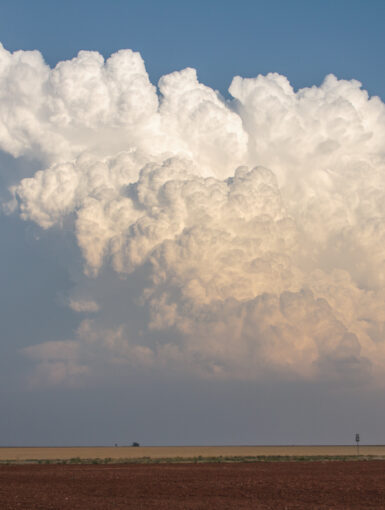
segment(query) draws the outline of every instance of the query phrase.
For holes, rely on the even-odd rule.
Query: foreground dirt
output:
[[[5,510],[24,509],[28,510],[85,509],[90,510],[147,509],[205,509],[358,509],[385,508],[385,461],[291,462],[230,463],[226,464],[173,464],[143,465],[137,464],[101,465],[0,465],[0,509]]]

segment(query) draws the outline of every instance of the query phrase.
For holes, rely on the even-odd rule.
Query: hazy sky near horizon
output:
[[[261,1],[219,2],[133,1],[31,2],[14,0],[0,3],[0,229],[2,240],[0,251],[0,369],[0,445],[131,444],[242,444],[349,443],[359,431],[363,442],[384,443],[385,295],[385,72],[383,64],[385,5],[382,1]]]

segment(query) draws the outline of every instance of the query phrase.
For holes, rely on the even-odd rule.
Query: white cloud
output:
[[[92,300],[80,300],[70,299],[69,303],[69,307],[76,312],[82,313],[85,312],[96,312],[100,310],[99,304]]]
[[[156,88],[150,83],[140,54],[125,50],[113,55],[106,61],[96,52],[80,52],[77,58],[48,69],[38,52],[10,52],[0,49],[0,148],[15,156],[29,154],[42,161],[42,170],[19,182],[13,190],[21,217],[47,229],[64,224],[72,229],[84,258],[85,273],[96,277],[104,266],[111,266],[121,277],[144,270],[147,280],[142,279],[142,305],[149,317],[145,329],[134,330],[122,315],[110,329],[98,355],[149,366],[188,367],[195,373],[218,377],[257,378],[269,371],[305,377],[362,377],[371,371],[380,382],[385,364],[383,303],[385,278],[385,158],[383,148],[385,133],[385,107],[378,97],[370,98],[357,81],[339,80],[330,74],[321,86],[294,91],[286,78],[274,73],[254,78],[235,77],[229,89],[233,99],[228,101],[198,81],[195,70],[189,68],[160,78],[158,96]],[[81,347],[81,366],[92,366],[96,355],[86,338],[96,336],[91,322],[86,330],[73,341]],[[97,312],[97,298],[84,301],[75,299],[70,305],[74,311]],[[44,363],[62,363],[65,356],[60,354]],[[33,351],[44,359],[49,345]]]

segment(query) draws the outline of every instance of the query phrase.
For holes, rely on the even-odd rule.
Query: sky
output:
[[[0,5],[0,282],[0,406],[0,445],[102,445],[139,443],[149,445],[240,444],[350,444],[358,431],[364,444],[384,444],[385,294],[385,154],[385,72],[383,64],[385,3],[381,1],[239,1],[117,1],[4,1]]]

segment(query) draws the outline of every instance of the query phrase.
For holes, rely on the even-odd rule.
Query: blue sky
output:
[[[118,276],[108,267],[97,279],[88,278],[82,273],[83,261],[73,233],[64,221],[62,229],[44,230],[31,221],[21,221],[18,215],[0,214],[1,249],[0,254],[0,408],[7,411],[0,422],[0,445],[45,444],[129,444],[135,440],[144,444],[341,443],[353,441],[355,432],[360,432],[364,442],[385,442],[383,427],[385,403],[383,393],[377,389],[370,391],[360,381],[308,383],[294,379],[286,384],[270,375],[262,386],[250,381],[208,381],[183,374],[155,370],[151,373],[137,369],[104,377],[104,364],[96,365],[102,375],[81,386],[27,386],[33,363],[20,353],[23,348],[46,342],[65,341],[75,337],[82,318],[68,307],[69,296],[94,295],[104,304],[99,325],[110,329],[124,317],[139,335],[149,321],[149,311],[140,309],[139,303],[148,267],[144,266],[133,275]],[[233,76],[252,77],[274,71],[287,76],[295,89],[321,84],[325,76],[333,72],[338,78],[359,80],[370,94],[385,98],[385,69],[383,56],[385,45],[385,0],[286,0],[193,1],[117,0],[107,1],[1,0],[0,5],[0,41],[8,51],[38,49],[52,68],[59,61],[74,58],[80,50],[95,50],[107,57],[123,47],[141,52],[152,83],[156,84],[161,76],[188,67],[197,69],[199,81],[226,95]],[[31,161],[26,157],[15,158],[0,150],[0,200],[9,200],[8,187],[27,175],[33,176],[41,163],[38,156]],[[174,332],[159,333],[158,343],[165,342]],[[151,330],[144,342],[151,346],[155,333]]]

